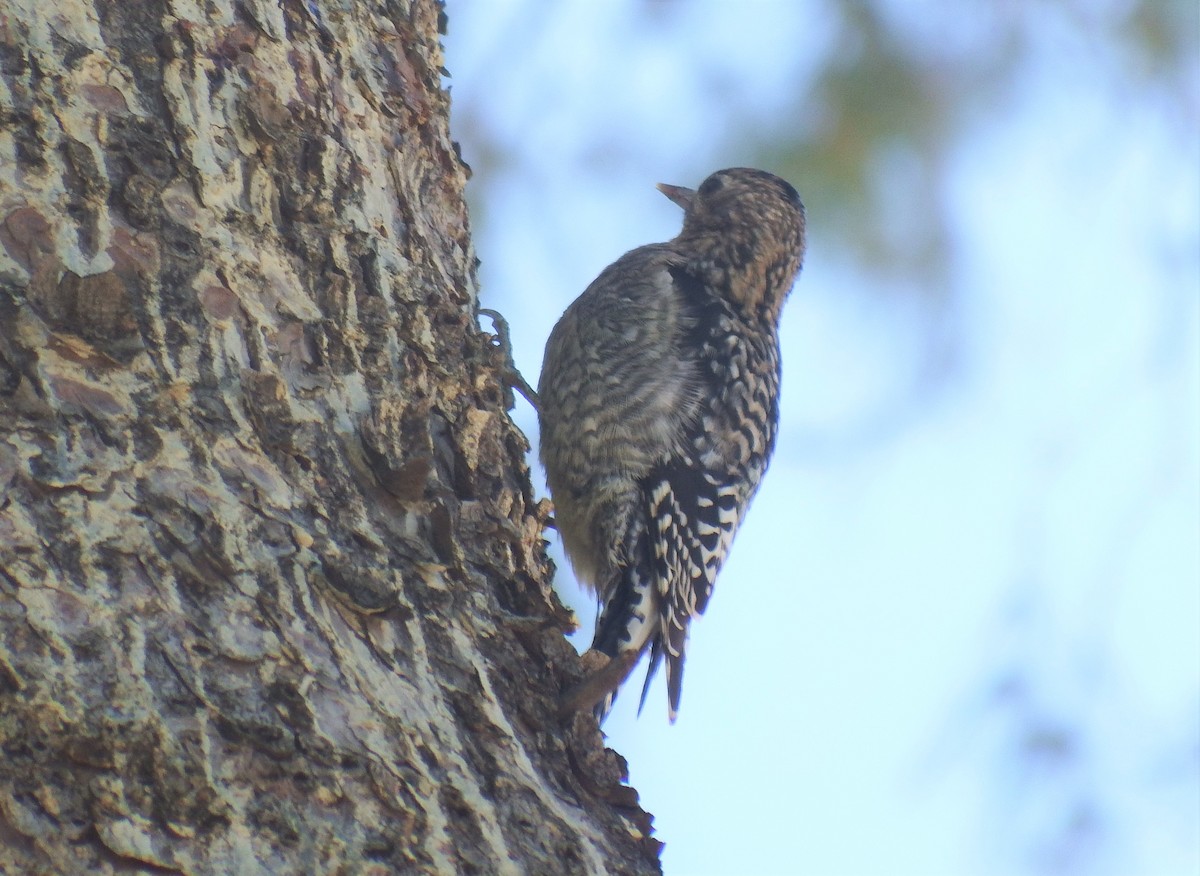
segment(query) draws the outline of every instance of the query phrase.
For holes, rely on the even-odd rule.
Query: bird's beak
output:
[[[695,191],[684,187],[660,183],[656,187],[663,194],[686,212],[689,210],[695,195]]]

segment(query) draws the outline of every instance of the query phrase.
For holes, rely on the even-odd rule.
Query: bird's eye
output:
[[[714,174],[708,177],[701,185],[698,191],[698,194],[705,197],[711,196],[718,191],[724,186],[724,180],[719,176]]]

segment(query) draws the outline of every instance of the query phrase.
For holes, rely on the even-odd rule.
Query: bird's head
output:
[[[765,309],[776,318],[801,266],[805,248],[805,210],[795,187],[775,174],[749,168],[731,168],[713,172],[696,190],[660,183],[659,190],[685,211],[683,228],[675,242],[697,265],[698,269],[719,278],[723,276],[730,293],[751,309]]]

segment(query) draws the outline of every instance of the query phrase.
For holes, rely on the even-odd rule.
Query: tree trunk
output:
[[[0,0],[0,873],[658,873],[648,819],[588,715],[558,720],[556,697],[580,677],[579,661],[561,633],[572,621],[555,596],[526,461],[527,442],[506,417],[497,350],[476,325],[475,262],[462,193],[466,172],[449,137],[438,33],[440,8],[428,0],[324,4],[298,0],[176,2]]]

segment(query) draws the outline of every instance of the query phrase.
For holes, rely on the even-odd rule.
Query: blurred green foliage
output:
[[[944,201],[947,163],[973,125],[1005,114],[1016,92],[1036,77],[1070,75],[1063,67],[1081,67],[1108,101],[1156,103],[1182,137],[1200,118],[1200,5],[1190,0],[1143,0],[1129,3],[1074,0],[1067,2],[982,2],[960,3],[842,0],[828,7],[835,24],[826,56],[810,82],[797,89],[782,118],[811,120],[765,133],[758,146],[763,161],[805,180],[807,198],[822,206],[822,220],[855,262],[930,281],[942,281],[949,231]],[[904,233],[896,234],[895,219],[904,218]],[[897,189],[907,201],[894,203]]]

